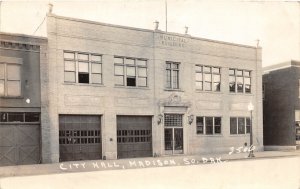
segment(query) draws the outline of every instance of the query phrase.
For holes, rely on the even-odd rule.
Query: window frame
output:
[[[222,134],[222,116],[196,116],[196,133],[197,135],[208,136],[221,136]],[[207,118],[212,118],[212,134],[208,133],[207,132]],[[203,122],[203,125],[198,124],[197,118],[198,120],[198,118],[202,118]],[[216,133],[216,128],[214,127],[217,127],[215,126],[220,127],[220,133]],[[216,120],[218,117],[220,120],[220,125],[216,125]],[[200,133],[202,132],[197,132],[199,131],[198,127],[202,127],[202,131],[204,132]]]
[[[195,67],[195,82],[196,90],[199,91],[204,91],[217,92],[221,92],[221,67],[204,65],[196,64]],[[207,75],[210,74],[210,81],[206,81],[206,79],[205,75]],[[207,90],[205,86],[206,86],[206,83],[209,83],[210,87],[210,90]],[[220,80],[217,82],[215,82],[215,76],[219,76]],[[215,90],[215,84],[219,84],[219,89],[217,90]],[[201,74],[201,80],[197,79],[197,74]],[[201,88],[197,88],[197,83],[201,83]],[[219,70],[218,73],[214,72],[214,69],[218,69]],[[211,71],[207,71],[203,68],[209,68],[210,70]],[[196,68],[198,67],[201,68],[200,71]]]
[[[165,68],[165,76],[166,80],[165,81],[165,88],[169,90],[180,90],[181,85],[180,84],[180,64],[182,63],[178,62],[170,61],[166,61]],[[174,73],[177,73],[177,81],[176,83],[177,87],[174,87]],[[177,65],[177,69],[176,66],[174,69],[173,65]],[[167,64],[170,64],[170,67],[168,68]],[[168,81],[170,81],[170,86],[168,85]],[[170,75],[167,74],[169,70],[170,74]]]
[[[1,79],[0,77],[0,82],[2,79],[3,83],[3,95],[0,94],[0,98],[18,98],[22,97],[23,93],[22,86],[22,63],[15,63],[9,62],[3,61],[5,62],[0,62],[0,65],[3,65],[4,69],[4,73],[3,77],[5,78]],[[18,81],[19,83],[19,94],[17,95],[12,95],[8,94],[8,85],[9,81]],[[19,70],[19,78],[18,80],[14,79],[8,79],[8,66],[18,66]]]
[[[252,75],[253,71],[251,70],[240,69],[234,68],[229,68],[229,91],[230,93],[245,94],[252,94]],[[242,78],[242,91],[239,91],[238,85],[239,86],[238,82],[238,78]],[[246,84],[246,79],[248,79],[250,80],[250,84]],[[231,88],[231,84],[233,84],[234,82],[233,88],[234,86],[234,92]],[[247,87],[248,85],[250,90],[248,93],[247,89]],[[237,73],[239,72],[243,73],[240,75]],[[231,78],[234,78],[234,81],[231,81]],[[245,73],[249,73],[249,76],[245,74]],[[233,74],[230,72],[233,71]]]
[[[0,112],[0,124],[17,124],[15,123],[20,124],[36,124],[41,122],[41,113],[39,112]],[[9,117],[14,114],[22,114],[22,120],[24,121],[11,121],[10,122]],[[38,115],[38,121],[26,121],[27,119],[26,120],[28,114],[34,114]],[[1,117],[3,116],[7,117],[6,118]],[[5,119],[7,120],[5,122],[4,118]]]
[[[94,53],[83,52],[75,51],[70,51],[66,50],[64,51],[63,51],[64,71],[64,83],[84,84],[89,85],[103,85],[103,56],[102,54]],[[79,74],[82,73],[88,74],[88,83],[79,82]],[[79,69],[80,63],[84,63],[88,64],[88,72],[81,72]],[[75,80],[73,81],[66,81],[66,73],[74,73],[75,75]],[[66,70],[66,62],[68,62],[69,61],[74,63],[74,71]],[[100,65],[100,73],[97,73],[93,72],[93,68],[92,68],[94,64]],[[101,82],[97,82],[93,80],[93,75],[100,75],[100,78]],[[74,58],[66,58],[64,54],[71,53],[74,55]],[[93,56],[97,56],[100,57],[100,61],[96,61],[92,59]],[[81,55],[87,55],[87,60],[85,59],[80,59],[79,56]]]
[[[164,127],[166,128],[170,128],[175,127],[182,128],[184,124],[183,121],[183,114],[171,113],[165,113],[164,116]]]
[[[230,127],[229,131],[231,136],[238,135],[248,135],[250,134],[251,126],[251,122],[250,117],[230,117],[230,121],[229,125]],[[242,119],[243,119],[244,129],[243,127],[244,133],[240,133],[239,130],[239,121],[237,120]],[[231,132],[232,130],[231,120],[233,119],[234,119],[236,124],[234,127],[235,127],[235,132],[237,133],[233,133]],[[249,125],[247,121],[247,120],[249,120]]]
[[[149,87],[148,76],[148,60],[143,58],[124,57],[122,56],[114,56],[114,76],[115,86],[122,86],[132,88],[145,88]],[[131,76],[127,74],[127,68],[134,68],[135,74],[135,76]],[[134,78],[135,80],[135,84],[134,86],[128,85],[128,81],[126,80],[129,78]],[[116,66],[122,67],[123,69],[123,74],[116,74]],[[116,81],[116,77],[123,77],[123,84],[117,84]],[[142,69],[146,69],[146,76],[139,76],[140,72],[138,72]],[[141,78],[146,79],[146,84],[145,86],[141,85],[139,81]],[[134,62],[134,64],[126,64],[126,60],[133,60]],[[115,59],[122,59],[122,63],[117,63],[116,64]],[[140,65],[139,66],[138,61],[144,61],[145,63],[145,65]]]

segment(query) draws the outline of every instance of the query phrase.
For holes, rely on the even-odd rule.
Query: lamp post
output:
[[[252,113],[254,109],[254,107],[251,101],[248,105],[248,112],[249,110],[251,115],[250,120],[250,151],[248,157],[251,158],[255,157],[254,154],[253,149],[255,148],[252,148],[253,144],[253,136],[252,121]]]

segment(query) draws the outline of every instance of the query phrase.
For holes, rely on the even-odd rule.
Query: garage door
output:
[[[144,157],[148,157],[152,156],[152,117],[148,116],[117,116],[117,146],[118,158],[125,158]]]
[[[102,157],[102,153],[101,130],[101,116],[85,115],[60,115],[59,120],[59,135],[60,157],[60,161],[88,160],[101,159]]]
[[[40,163],[40,134],[39,113],[5,113],[1,112],[0,115],[1,118],[0,123],[0,166],[15,165],[35,164]]]

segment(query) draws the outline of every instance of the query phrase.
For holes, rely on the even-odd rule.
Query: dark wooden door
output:
[[[40,124],[5,124],[1,123],[0,126],[0,166],[15,165],[35,164],[40,163]]]
[[[102,159],[102,152],[101,129],[101,117],[92,115],[60,115],[59,120],[59,137],[60,157],[60,161],[88,160],[98,159]]]
[[[152,157],[152,116],[117,116],[117,146],[118,158],[124,158],[145,157]]]

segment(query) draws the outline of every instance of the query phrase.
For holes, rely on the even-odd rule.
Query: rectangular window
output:
[[[245,134],[245,118],[238,118],[238,134]]]
[[[164,126],[169,127],[167,126],[178,127],[182,127],[182,115],[180,114],[165,114],[164,117]]]
[[[230,92],[239,93],[251,93],[251,72],[247,70],[229,69],[229,90]]]
[[[64,52],[64,81],[68,83],[81,83],[102,84],[102,56],[100,55],[87,53],[75,52]]]
[[[208,135],[212,135],[213,133],[213,117],[205,117],[205,133]]]
[[[137,87],[135,86],[142,87],[147,87],[148,83],[147,82],[147,61],[145,60],[132,58],[116,57],[114,58],[115,76],[115,85],[120,86],[126,86]]]
[[[197,131],[197,134],[204,134],[204,117],[197,117],[196,119],[196,123],[197,129],[196,127]]]
[[[237,119],[235,118],[230,118],[230,134],[237,134]]]
[[[221,68],[216,67],[204,66],[200,65],[196,65],[196,70],[195,68],[196,73],[195,77],[196,87],[197,90],[212,91],[220,91],[221,78],[220,69]]]
[[[40,122],[40,113],[34,112],[0,112],[0,122],[6,122],[10,123],[17,122],[25,122],[29,123],[34,122]]]
[[[250,133],[251,122],[250,118],[246,118],[246,133]]]
[[[166,62],[166,88],[171,89],[179,89],[179,64],[181,63],[175,62]]]
[[[230,134],[246,134],[250,133],[250,129],[251,125],[250,118],[246,117],[231,117],[230,120]]]
[[[0,96],[4,96],[15,97],[21,96],[21,65],[17,64],[7,63],[0,63]]]
[[[214,121],[215,134],[221,134],[221,117],[216,117],[215,116]]]
[[[197,134],[203,134],[208,135],[221,134],[221,117],[196,117],[196,123],[197,129],[196,127]]]

